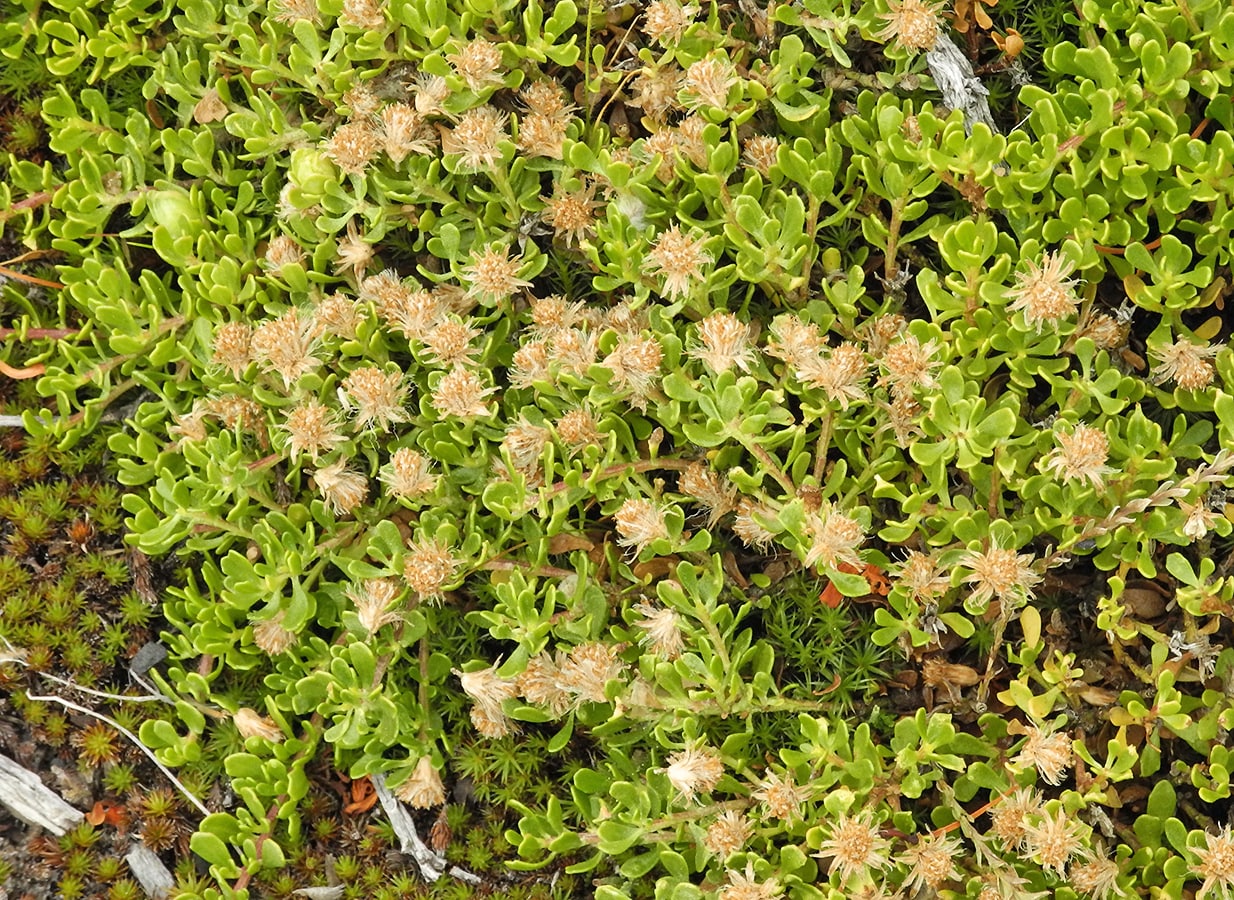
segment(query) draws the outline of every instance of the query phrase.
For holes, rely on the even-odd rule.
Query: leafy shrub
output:
[[[968,896],[1112,895],[1142,885],[1179,898],[1188,879],[1226,891],[1230,834],[1215,803],[1227,796],[1230,652],[1211,639],[1230,619],[1224,492],[1234,437],[1234,360],[1221,342],[1230,273],[1233,12],[1218,0],[1083,0],[1070,39],[1028,48],[1044,79],[1013,90],[1010,65],[976,14],[965,38],[999,90],[996,131],[942,109],[927,67],[937,9],[920,2],[684,5],[658,0],[639,10],[485,0],[364,0],[106,7],[84,0],[5,40],[46,52],[48,72],[101,84],[147,71],[142,104],[117,105],[98,89],[53,87],[41,110],[59,166],[12,161],[6,191],[32,201],[8,225],[61,255],[65,301],[90,320],[76,341],[62,341],[38,387],[72,423],[30,411],[26,427],[70,446],[122,397],[140,399],[126,432],[114,436],[135,547],[191,557],[193,575],[166,605],[183,726],[153,723],[141,735],[171,764],[200,763],[203,704],[260,713],[221,762],[241,805],[207,817],[192,844],[230,897],[299,838],[307,766],[323,745],[352,777],[381,774],[413,805],[443,803],[441,776],[460,741],[532,733],[567,761],[568,789],[505,798],[520,818],[508,834],[525,869],[565,862],[603,897],[809,897],[940,886]],[[830,584],[836,652],[776,646]],[[1194,796],[1131,790],[1171,766]],[[1177,588],[1177,608],[1144,614],[1146,581]]]

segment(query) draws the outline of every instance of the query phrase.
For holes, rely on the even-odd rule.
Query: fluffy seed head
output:
[[[935,891],[947,880],[959,880],[962,876],[955,862],[961,856],[962,846],[958,840],[945,836],[926,835],[920,838],[917,843],[898,856],[897,861],[910,867],[909,878],[905,885],[918,889],[925,888]]]
[[[400,102],[387,105],[380,113],[380,135],[384,149],[391,160],[396,164],[402,162],[410,153],[429,155],[435,151],[435,134],[425,123],[419,113],[409,104]]]
[[[526,155],[532,157],[540,157],[559,160],[563,158],[563,151],[569,120],[533,112],[525,115],[518,123],[518,135],[516,146]]]
[[[253,627],[253,636],[256,646],[271,656],[277,656],[284,652],[296,643],[296,635],[282,625],[285,614],[280,610],[270,618],[255,623]]]
[[[991,832],[1000,840],[1004,847],[1011,851],[1022,851],[1026,845],[1027,828],[1031,818],[1042,815],[1042,797],[1032,788],[1020,788],[995,803],[991,809]]]
[[[798,372],[804,368],[807,362],[817,358],[825,345],[824,338],[816,323],[803,321],[795,314],[785,313],[777,316],[772,322],[770,328],[771,339],[766,346],[766,353],[785,362],[791,371]]]
[[[1034,766],[1044,781],[1055,786],[1060,784],[1063,777],[1072,764],[1072,742],[1069,736],[1064,732],[1052,733],[1046,732],[1035,726],[1027,726],[1027,741],[1012,762],[1017,767]]]
[[[651,40],[665,46],[675,45],[682,37],[694,18],[699,12],[699,7],[692,4],[688,6],[682,4],[677,0],[653,0],[644,11],[641,27],[644,34]]]
[[[1088,860],[1092,855],[1084,840],[1084,828],[1079,821],[1070,817],[1061,807],[1052,815],[1046,814],[1039,823],[1030,823],[1026,829],[1026,841],[1029,853],[1045,868],[1051,870],[1061,878],[1064,874],[1066,865],[1071,859]]]
[[[681,619],[677,612],[669,608],[656,606],[643,600],[632,608],[644,617],[635,624],[645,632],[640,641],[659,657],[670,661],[679,658],[684,648],[684,642],[680,627]]]
[[[1082,865],[1070,867],[1069,874],[1071,884],[1074,888],[1098,900],[1105,900],[1118,891],[1117,878],[1120,873],[1119,865],[1112,859],[1098,855],[1091,861]]]
[[[253,331],[249,324],[238,322],[221,324],[215,331],[212,360],[213,364],[222,366],[237,378],[242,374],[252,360],[251,343]]]
[[[596,209],[603,205],[593,199],[594,187],[590,186],[584,190],[573,192],[566,192],[558,187],[551,198],[540,198],[547,205],[541,213],[542,220],[551,226],[567,247],[571,247],[592,233]]]
[[[456,126],[442,135],[442,148],[445,153],[460,155],[459,168],[472,173],[495,165],[501,160],[502,154],[499,143],[509,137],[505,129],[506,115],[495,108],[487,105],[468,110],[460,118]]]
[[[1194,854],[1200,860],[1197,865],[1192,866],[1192,871],[1198,876],[1203,877],[1204,881],[1196,895],[1197,900],[1204,900],[1211,892],[1221,898],[1227,897],[1234,888],[1234,835],[1228,823],[1218,834],[1205,833],[1205,845],[1194,849]]]
[[[923,345],[914,335],[908,334],[900,341],[890,344],[883,353],[880,361],[886,372],[880,383],[890,385],[893,392],[910,393],[917,388],[931,389],[938,386],[932,372],[941,365],[941,361],[934,358],[940,347],[932,339]]]
[[[498,86],[502,83],[502,53],[499,47],[481,38],[477,38],[464,45],[458,52],[447,55],[447,59],[460,77],[464,80],[472,92],[479,93],[489,87]]]
[[[251,708],[243,707],[236,711],[232,718],[233,723],[243,739],[257,737],[274,742],[281,742],[284,738],[282,731],[271,719],[262,716]]]
[[[630,391],[630,404],[642,410],[659,377],[662,349],[654,337],[643,338],[632,337],[621,340],[604,360],[604,365],[612,371],[612,384]]]
[[[600,443],[601,435],[590,412],[582,407],[570,410],[561,417],[556,424],[557,434],[571,455],[581,451],[584,447]]]
[[[799,380],[812,387],[821,389],[831,401],[839,404],[842,410],[846,410],[850,402],[866,400],[864,384],[867,373],[867,361],[864,353],[856,344],[845,342],[837,347],[825,358],[814,356],[804,358],[802,367],[796,373]]]
[[[704,839],[704,846],[707,851],[723,859],[740,850],[753,834],[748,820],[741,812],[734,810],[727,810],[722,813],[708,826]]]
[[[739,502],[732,528],[735,534],[749,547],[762,550],[767,548],[775,539],[775,534],[762,523],[773,520],[777,519],[774,510],[747,497]]]
[[[302,263],[305,257],[303,250],[293,238],[285,235],[278,235],[270,240],[264,258],[267,266],[276,272],[286,265]]]
[[[393,579],[369,579],[357,586],[353,586],[347,593],[348,598],[353,602],[361,625],[369,635],[375,634],[382,626],[398,621],[401,617],[391,607],[402,591]]]
[[[312,354],[311,323],[307,318],[303,318],[298,310],[292,309],[276,319],[262,323],[253,334],[251,347],[263,370],[275,372],[283,378],[286,387],[290,387],[304,375],[314,370],[321,364]]]
[[[717,473],[699,463],[691,463],[679,478],[678,487],[680,492],[696,500],[708,510],[708,526],[713,527],[720,518],[737,508],[737,495],[736,488]]]
[[[314,340],[329,335],[353,340],[361,317],[354,300],[336,292],[322,299],[313,310],[310,328],[310,335]]]
[[[743,161],[764,177],[769,177],[772,166],[776,164],[780,141],[774,137],[763,135],[755,135],[746,140],[743,150]]]
[[[685,93],[691,98],[690,107],[696,109],[703,107],[726,109],[728,104],[728,95],[738,79],[731,63],[723,57],[713,54],[690,65],[686,71],[683,86]]]
[[[852,566],[862,565],[857,551],[865,536],[863,527],[854,519],[827,506],[808,516],[806,522],[806,529],[811,542],[803,561],[808,568],[818,565],[834,569],[842,563]]]
[[[766,816],[790,823],[801,816],[802,805],[810,794],[805,786],[797,786],[791,773],[781,775],[773,773],[766,777],[751,796],[761,803]]]
[[[546,341],[534,340],[526,343],[514,353],[508,374],[512,386],[516,388],[530,387],[537,382],[552,381]]]
[[[571,706],[572,698],[559,684],[559,663],[564,662],[559,655],[556,661],[549,653],[544,652],[530,659],[525,670],[516,679],[518,691],[528,703],[546,707],[554,715],[561,715]]]
[[[575,707],[584,702],[606,702],[605,687],[608,682],[622,678],[625,665],[616,655],[616,648],[601,642],[590,642],[575,646],[569,652],[565,660],[560,663],[557,680],[558,687],[572,698]]]
[[[963,581],[977,585],[972,594],[973,602],[980,605],[987,602],[996,595],[1001,601],[1030,599],[1034,596],[1033,587],[1042,581],[1042,576],[1031,569],[1032,554],[1016,554],[1014,550],[1001,548],[992,543],[988,550],[970,552],[962,564],[973,571]]]
[[[518,273],[522,263],[522,257],[509,258],[509,247],[494,245],[472,255],[470,264],[464,271],[464,277],[470,283],[466,296],[476,298],[485,305],[493,305],[511,296],[518,288],[531,286],[531,282],[519,278]]]

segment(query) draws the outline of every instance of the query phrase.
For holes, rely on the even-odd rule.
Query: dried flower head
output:
[[[683,82],[683,89],[689,100],[690,109],[709,107],[727,110],[729,93],[738,82],[738,77],[731,62],[721,55],[714,53],[692,64],[687,68]]]
[[[308,21],[315,25],[320,24],[320,16],[317,6],[316,0],[276,0],[271,6],[274,20],[287,24],[293,24],[297,21]]]
[[[656,176],[662,183],[667,184],[676,177],[676,169],[677,153],[680,143],[678,134],[675,130],[665,127],[655,132],[644,140],[641,146],[639,157],[650,162],[659,156],[659,161],[656,171]]]
[[[694,284],[702,280],[702,268],[713,260],[711,256],[704,248],[702,238],[695,238],[682,232],[679,226],[675,224],[659,235],[653,248],[646,257],[653,273],[663,275],[664,279],[662,293],[670,300],[690,293]]]
[[[430,155],[434,152],[436,143],[436,134],[424,121],[420,114],[410,104],[400,102],[387,105],[380,112],[380,134],[385,152],[394,163],[399,163],[410,154]]]
[[[570,118],[575,108],[566,102],[564,92],[560,83],[550,78],[542,78],[531,82],[521,89],[519,96],[529,111],[551,118],[562,120]]]
[[[857,550],[865,538],[864,528],[856,520],[825,505],[816,513],[808,515],[806,521],[806,530],[811,542],[804,557],[804,564],[808,567],[819,565],[835,569],[842,563],[860,567],[861,563]]]
[[[724,765],[719,753],[710,747],[700,744],[669,755],[665,772],[671,785],[677,792],[676,802],[695,802],[698,795],[712,791],[724,773]]]
[[[444,541],[422,537],[410,545],[404,560],[404,578],[422,602],[440,600],[447,585],[454,580],[461,563],[453,555],[448,545]]]
[[[534,386],[538,382],[549,382],[553,380],[548,355],[547,342],[543,340],[533,340],[524,344],[513,354],[508,373],[511,385],[515,388],[525,388]]]
[[[615,520],[619,544],[633,549],[632,556],[638,556],[654,541],[668,538],[669,534],[664,514],[652,501],[641,498],[626,499],[615,515]]]
[[[1072,817],[1060,806],[1054,813],[1044,815],[1039,822],[1029,824],[1026,829],[1026,842],[1029,854],[1045,868],[1053,871],[1060,878],[1064,877],[1066,864],[1072,859],[1085,860],[1091,859],[1092,853],[1085,841],[1085,827],[1076,819]]]
[[[880,362],[886,371],[879,384],[890,385],[892,392],[909,393],[918,388],[929,389],[937,388],[938,384],[933,375],[934,370],[942,365],[941,361],[934,358],[940,348],[933,339],[923,345],[914,335],[906,334],[903,339],[888,346],[881,356]]]
[[[973,603],[980,605],[988,602],[995,595],[1002,601],[1020,601],[1034,597],[1033,587],[1042,581],[1042,577],[1031,568],[1033,558],[1031,554],[1016,554],[1014,550],[1002,548],[992,542],[988,550],[969,552],[962,564],[973,571],[962,580],[977,585],[971,596]]]
[[[914,51],[924,50],[929,51],[934,48],[939,32],[938,16],[943,4],[931,2],[927,0],[889,0],[889,12],[881,17],[888,23],[875,37],[883,41],[895,41],[903,48]]]
[[[593,199],[595,189],[593,185],[579,191],[571,192],[566,191],[557,185],[551,198],[540,198],[546,205],[541,214],[542,220],[551,226],[567,247],[573,247],[581,240],[591,235],[595,218],[595,210],[603,205]]]
[[[804,321],[795,314],[785,313],[777,316],[772,322],[770,328],[771,339],[766,346],[766,353],[785,362],[791,371],[799,372],[811,361],[817,359],[826,343],[817,324]]]
[[[447,60],[473,93],[480,93],[490,87],[500,86],[502,82],[502,53],[500,47],[482,38],[475,38],[466,44],[457,52],[447,55]]]
[[[235,712],[232,718],[233,723],[243,739],[258,737],[273,742],[282,742],[284,738],[283,732],[270,718],[262,716],[253,709],[246,707],[242,707]]]
[[[634,97],[630,104],[642,109],[649,121],[663,123],[669,113],[679,108],[678,94],[685,73],[672,64],[664,66],[645,67],[635,78],[632,85]]]
[[[720,518],[737,508],[737,492],[735,487],[718,473],[699,463],[691,463],[681,475],[678,482],[679,491],[697,501],[708,510],[708,527],[713,527]]]
[[[795,372],[797,378],[808,386],[822,389],[828,399],[839,404],[841,409],[846,410],[850,402],[866,400],[864,383],[868,368],[866,355],[856,344],[845,342],[837,347],[825,358],[818,356],[806,357],[800,369]]]
[[[859,875],[869,875],[873,872],[883,870],[891,864],[888,855],[890,841],[882,837],[873,822],[871,815],[864,812],[856,816],[842,815],[832,828],[830,836],[822,842],[817,857],[831,860],[828,871],[832,873],[839,873],[842,884]]]
[[[750,326],[740,321],[735,314],[724,311],[717,311],[703,319],[698,326],[698,337],[701,345],[691,349],[689,355],[701,361],[714,375],[736,367],[747,373],[754,360],[754,350],[749,344]]]
[[[918,842],[896,857],[896,861],[908,866],[910,870],[905,886],[918,890],[925,888],[935,891],[946,881],[962,879],[961,873],[956,865],[956,860],[961,858],[962,846],[957,839],[939,835],[926,835],[919,838]]]
[[[563,158],[564,144],[570,122],[569,118],[553,117],[533,112],[525,115],[518,123],[518,135],[516,145],[525,155],[532,157],[540,157],[559,160]]]
[[[408,85],[414,96],[414,108],[423,117],[438,115],[445,115],[443,105],[452,93],[448,83],[444,77],[421,72],[413,83]]]
[[[456,126],[442,134],[442,149],[445,153],[459,155],[459,166],[462,171],[476,172],[495,165],[501,161],[502,153],[499,143],[510,138],[505,129],[507,115],[491,106],[487,105],[470,109],[461,116]]]
[[[253,638],[256,646],[271,656],[276,656],[284,652],[296,643],[296,635],[282,625],[286,614],[280,609],[272,617],[253,623]]]
[[[684,643],[681,628],[681,618],[675,610],[665,607],[659,607],[642,600],[632,608],[644,618],[634,624],[645,632],[641,640],[657,656],[670,661],[679,658],[684,648]]]
[[[1203,499],[1194,504],[1180,499],[1179,504],[1180,509],[1186,517],[1181,530],[1184,536],[1193,541],[1197,541],[1206,536],[1211,529],[1223,518],[1221,514],[1208,508],[1207,503]]]
[[[560,715],[570,708],[573,699],[559,684],[559,663],[563,662],[559,654],[556,660],[546,651],[530,659],[525,670],[517,677],[516,682],[518,691],[528,703],[546,707],[554,715]]]
[[[1126,343],[1129,333],[1129,328],[1113,317],[1105,313],[1092,312],[1080,322],[1075,333],[1075,338],[1087,337],[1092,340],[1098,349],[1115,349],[1121,347]]]
[[[804,786],[799,786],[794,783],[794,778],[791,772],[787,772],[783,775],[774,772],[766,776],[756,790],[752,793],[752,797],[761,803],[766,816],[790,823],[801,817],[802,805],[809,796],[809,790]]]
[[[303,262],[305,258],[303,248],[292,238],[286,235],[278,235],[269,241],[264,257],[267,267],[277,272],[285,265],[299,264]]]
[[[612,385],[630,391],[630,404],[639,409],[643,409],[659,378],[663,352],[656,338],[627,337],[621,340],[605,358],[603,364],[612,371]]]
[[[352,370],[343,381],[339,399],[347,410],[355,409],[355,427],[357,431],[371,425],[378,430],[388,431],[392,424],[408,421],[408,415],[403,406],[405,399],[405,390],[402,386],[404,374],[399,371],[384,372],[372,365]]]
[[[566,412],[556,423],[557,435],[571,455],[579,452],[585,447],[598,444],[601,438],[601,434],[591,414],[587,409],[580,407]]]
[[[565,660],[559,663],[557,686],[573,699],[573,704],[577,706],[584,702],[606,703],[605,688],[608,682],[622,678],[626,665],[616,656],[617,648],[602,642],[589,642],[572,647]]]
[[[1109,443],[1104,433],[1095,428],[1080,424],[1069,433],[1056,431],[1055,436],[1059,445],[1042,464],[1042,470],[1068,481],[1087,481],[1099,491],[1103,489],[1105,479],[1116,471],[1105,464],[1108,457]]]
[[[769,506],[755,501],[747,497],[740,500],[732,527],[735,534],[749,547],[762,550],[769,546],[775,540],[775,534],[763,523],[776,521],[776,513]]]
[[[1011,851],[1021,851],[1026,847],[1027,828],[1031,819],[1042,815],[1042,798],[1036,790],[1031,788],[1020,788],[996,801],[991,808],[991,832],[1000,840],[1004,847]]]
[[[252,360],[251,343],[253,330],[248,324],[240,322],[231,322],[220,325],[215,332],[211,363],[224,367],[235,377],[239,378]]]
[[[1063,777],[1072,764],[1072,739],[1064,732],[1050,733],[1032,725],[1024,727],[1028,737],[1026,742],[1012,762],[1017,767],[1033,766],[1047,783],[1057,786],[1061,783]]]
[[[520,414],[519,418],[508,425],[501,444],[502,449],[507,452],[514,467],[524,473],[537,473],[545,447],[551,439],[552,433],[548,428],[534,423],[527,419],[525,414]]]
[[[353,299],[336,292],[322,299],[313,310],[309,331],[311,338],[315,340],[325,336],[331,336],[354,340],[360,319],[360,313]]]
[[[289,411],[283,428],[289,434],[288,449],[291,460],[296,463],[302,454],[307,454],[315,463],[319,456],[330,452],[345,440],[338,430],[338,424],[332,410],[315,400],[310,400]]]
[[[1199,344],[1183,339],[1173,343],[1150,348],[1150,355],[1157,363],[1153,377],[1154,383],[1160,384],[1173,379],[1180,390],[1191,391],[1203,390],[1212,383],[1215,374],[1214,365],[1209,361],[1224,349],[1224,344]]]
[[[1117,883],[1117,878],[1120,873],[1119,865],[1112,859],[1098,854],[1092,861],[1069,868],[1069,877],[1072,887],[1098,900],[1107,900],[1113,894],[1120,893]]]
[[[1195,848],[1193,852],[1200,862],[1192,867],[1192,872],[1205,879],[1196,894],[1197,900],[1205,900],[1212,892],[1219,898],[1227,898],[1234,890],[1234,834],[1231,829],[1231,825],[1227,824],[1221,831],[1216,834],[1205,832],[1205,846]]]
[[[1015,286],[1007,292],[1013,302],[1007,307],[1009,311],[1023,310],[1026,322],[1039,333],[1045,324],[1053,324],[1074,312],[1080,301],[1074,290],[1075,280],[1066,278],[1074,266],[1059,253],[1045,255],[1040,266],[1030,259],[1027,263],[1027,271],[1018,274]]]
[[[364,502],[368,491],[368,480],[363,474],[347,469],[347,460],[341,459],[329,465],[319,468],[313,474],[313,479],[323,497],[336,515],[345,515],[350,513]]]
[[[256,430],[264,419],[264,408],[251,398],[231,394],[212,397],[206,401],[206,408],[210,414],[214,415],[229,429]]]
[[[517,695],[517,687],[514,681],[503,678],[496,673],[497,665],[477,671],[466,673],[456,669],[451,670],[460,680],[464,692],[475,701],[471,714],[473,724],[482,735],[495,738],[505,736],[511,730],[511,724],[502,707],[503,702]]]
[[[747,863],[745,871],[730,870],[726,873],[730,883],[719,890],[718,896],[719,900],[779,900],[783,895],[783,890],[777,879],[771,877],[762,882],[758,882],[753,863]]]
[[[555,334],[548,348],[549,363],[558,367],[561,372],[581,376],[586,374],[588,370],[596,361],[598,345],[597,335],[578,328],[570,328]]]
[[[711,151],[704,134],[709,123],[701,115],[693,114],[682,120],[677,127],[678,147],[688,160],[698,169],[704,170],[708,167]]]
[[[465,420],[489,416],[491,411],[485,399],[498,390],[494,387],[486,387],[478,375],[462,366],[457,366],[439,380],[430,397],[430,403],[440,414]]]
[[[291,387],[304,375],[316,369],[320,364],[320,360],[313,356],[313,341],[311,337],[311,321],[292,308],[276,319],[265,322],[258,326],[253,335],[250,345],[263,371],[273,371],[282,377],[286,387]]]
[[[695,5],[684,5],[677,0],[653,0],[644,10],[641,27],[647,38],[664,46],[676,45],[699,12],[699,7]]]
[[[725,810],[708,826],[703,842],[705,849],[710,853],[724,859],[740,850],[752,835],[752,829],[746,816],[737,810]]]
[[[519,278],[518,273],[522,263],[522,257],[509,258],[509,246],[491,245],[483,250],[472,254],[471,263],[462,274],[470,284],[466,294],[470,298],[475,298],[485,305],[493,305],[511,296],[518,288],[531,286],[531,282]]]
[[[936,561],[930,556],[917,551],[911,551],[899,569],[897,575],[897,583],[903,585],[910,595],[919,602],[928,602],[940,596],[950,588],[950,578],[940,570]]]
[[[449,367],[458,364],[471,363],[479,349],[471,344],[472,340],[483,332],[472,327],[458,318],[447,318],[438,322],[424,338],[423,342],[428,352],[429,361],[438,365]]]
[[[385,29],[387,23],[380,4],[375,0],[344,0],[342,10],[338,20],[340,24],[352,25],[358,28],[369,31],[380,31]]]
[[[347,122],[338,128],[325,145],[325,154],[345,172],[352,174],[363,174],[368,166],[382,149],[381,139],[367,119]]]
[[[403,782],[393,789],[395,796],[402,801],[417,809],[428,809],[442,805],[447,801],[443,781],[428,755],[420,758],[411,775]]]
[[[417,452],[409,448],[399,448],[392,453],[388,464],[381,469],[380,479],[386,486],[390,495],[396,498],[411,498],[430,493],[436,489],[439,477],[431,473],[430,461]]]
[[[780,141],[774,137],[766,135],[754,135],[747,139],[744,144],[742,158],[746,165],[752,168],[765,178],[770,176],[771,169],[777,162]]]
[[[385,625],[400,621],[401,616],[391,608],[402,590],[393,579],[367,579],[363,583],[348,590],[347,595],[354,605],[361,625],[369,635],[375,634]]]

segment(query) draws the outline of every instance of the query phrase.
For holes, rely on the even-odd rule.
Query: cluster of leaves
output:
[[[206,817],[193,841],[225,896],[242,896],[303,840],[309,767],[324,747],[352,778],[383,777],[407,803],[432,808],[477,733],[512,770],[536,768],[495,745],[521,730],[563,761],[569,792],[492,793],[519,813],[508,834],[524,868],[566,864],[605,897],[840,897],[874,885],[988,896],[1119,893],[1134,883],[1180,897],[1188,880],[1231,886],[1224,807],[1233,654],[1212,639],[1231,619],[1224,498],[1234,438],[1234,357],[1221,343],[1234,228],[1234,12],[1219,0],[1083,0],[1064,38],[1029,50],[1043,74],[997,110],[1004,134],[938,107],[933,53],[916,52],[937,10],[915,0],[601,7],[504,0],[284,0],[107,6],[81,0],[5,37],[19,51],[42,48],[49,72],[105,85],[140,71],[144,103],[117,106],[102,89],[55,89],[41,104],[54,164],[12,160],[5,189],[24,243],[60,254],[64,302],[89,323],[50,356],[38,388],[57,408],[25,415],[30,434],[69,449],[121,398],[138,401],[125,430],[113,436],[135,548],[194,555],[194,572],[166,605],[179,727],[153,722],[141,734],[173,766],[207,761],[208,709],[263,711],[217,760],[240,802]],[[992,79],[1011,78],[983,5],[964,42]],[[1139,789],[1168,765],[1187,794]],[[802,626],[835,648],[785,647]],[[835,603],[809,608],[825,583]],[[1172,601],[1151,610],[1153,583]]]

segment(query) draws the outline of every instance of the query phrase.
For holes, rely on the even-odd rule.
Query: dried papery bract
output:
[[[1032,820],[1042,814],[1042,796],[1033,788],[1019,788],[1013,792],[997,800],[991,807],[991,827],[990,832],[996,836],[1005,848],[1011,851],[1022,851],[1026,846],[1028,826]]]
[[[728,96],[731,90],[738,82],[738,78],[731,62],[715,53],[692,64],[687,68],[683,82],[683,89],[689,100],[689,106],[693,109],[709,107],[725,110],[728,106]]]
[[[325,145],[325,153],[343,171],[350,174],[362,175],[381,150],[382,144],[380,137],[367,120],[349,122],[339,127]]]
[[[241,707],[233,716],[233,723],[242,738],[258,737],[273,742],[281,742],[284,738],[283,732],[271,719],[262,716],[251,708]]]
[[[592,234],[596,211],[602,204],[594,200],[594,185],[572,193],[556,187],[551,198],[540,198],[546,205],[540,215],[543,221],[550,225],[561,239],[565,246],[572,247]]]
[[[1068,873],[1071,884],[1074,888],[1098,900],[1107,900],[1118,891],[1117,880],[1120,873],[1119,865],[1111,858],[1103,857],[1099,852],[1092,861],[1079,865],[1073,865],[1069,868]]]
[[[435,410],[444,415],[466,420],[490,416],[492,412],[486,398],[498,390],[494,387],[487,387],[476,373],[461,366],[456,366],[442,377],[431,394],[430,401]]]
[[[777,138],[767,135],[754,135],[746,140],[743,147],[742,161],[765,178],[770,177],[771,168],[776,164],[780,142]]]
[[[708,527],[713,527],[725,515],[737,508],[737,488],[719,474],[699,463],[691,463],[681,475],[678,482],[679,491],[703,505],[708,514],[707,519]]]
[[[858,567],[861,563],[857,551],[864,540],[864,529],[855,519],[837,511],[827,504],[816,513],[807,516],[806,529],[810,542],[805,554],[804,563],[807,567],[820,566],[835,568],[842,564]]]
[[[253,628],[254,643],[262,650],[271,656],[276,656],[284,652],[296,643],[296,635],[282,625],[286,614],[280,610],[271,617],[254,623]]]

